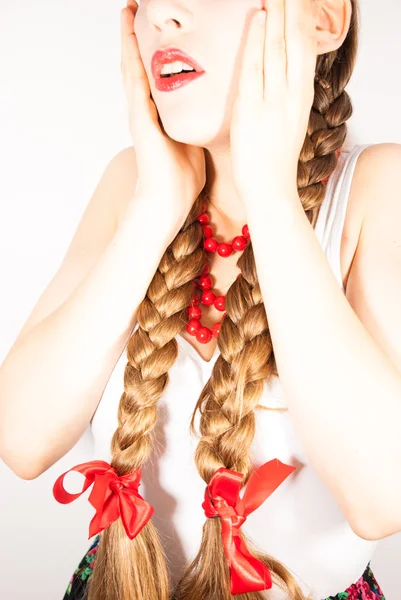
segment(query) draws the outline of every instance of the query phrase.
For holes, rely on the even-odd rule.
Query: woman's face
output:
[[[264,0],[141,0],[136,15],[134,28],[144,66],[148,76],[151,92],[165,130],[170,137],[178,141],[199,146],[208,147],[227,145],[229,141],[230,121],[233,103],[236,96],[243,50],[251,18],[255,11],[264,7]],[[151,67],[151,60],[155,50],[173,47],[183,50],[198,62],[206,73],[172,92],[159,91],[156,87]]]

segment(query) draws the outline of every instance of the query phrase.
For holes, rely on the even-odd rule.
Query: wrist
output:
[[[290,189],[283,187],[276,187],[270,186],[260,190],[252,196],[248,193],[246,198],[243,198],[243,202],[246,209],[247,215],[249,220],[259,220],[264,215],[271,220],[276,215],[277,217],[291,215],[299,209],[303,209],[301,201],[299,197],[298,190]]]

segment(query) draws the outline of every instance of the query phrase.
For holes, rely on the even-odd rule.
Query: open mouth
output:
[[[175,73],[166,74],[162,74],[161,73],[160,78],[165,78],[174,77],[188,73],[194,73],[196,72],[195,69],[191,69],[193,70],[183,70],[179,72]]]

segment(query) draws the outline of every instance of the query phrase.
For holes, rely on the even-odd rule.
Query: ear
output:
[[[324,54],[337,49],[341,46],[345,39],[349,30],[353,8],[350,0],[315,0],[315,4],[314,11],[316,15],[316,35],[318,44],[317,49],[317,55]]]

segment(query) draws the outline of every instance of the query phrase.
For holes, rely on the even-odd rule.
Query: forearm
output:
[[[124,348],[135,325],[137,309],[145,294],[169,241],[168,230],[155,231],[154,217],[142,202],[136,202],[105,250],[87,275],[63,304],[30,331],[17,348],[7,357],[0,370],[0,427],[1,457],[19,476],[32,478],[47,469],[75,445],[87,427],[101,397],[110,375]]]
[[[258,275],[270,328],[280,379],[294,424],[310,460],[357,531],[366,532],[369,521],[372,529],[385,517],[386,498],[395,497],[401,498],[400,477],[394,477],[401,463],[401,377],[362,324],[345,297],[297,197],[285,207],[285,198],[275,200],[276,209],[268,206],[249,212],[248,220]]]

